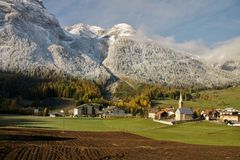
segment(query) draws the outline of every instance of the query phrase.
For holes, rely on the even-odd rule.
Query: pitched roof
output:
[[[74,108],[77,109],[85,107],[94,107],[90,104],[84,104],[80,105]]]
[[[178,110],[177,108],[176,114],[193,114],[193,111],[191,109],[187,108],[179,108]]]
[[[164,113],[168,113],[167,112],[162,110],[162,111],[157,112],[156,115],[160,115]]]

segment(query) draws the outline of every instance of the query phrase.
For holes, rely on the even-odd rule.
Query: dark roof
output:
[[[176,114],[193,114],[193,111],[191,109],[187,108],[179,108],[178,110],[177,108]]]
[[[102,104],[94,103],[85,103],[87,104],[83,104],[75,107],[76,109],[86,107],[102,107]]]
[[[82,105],[75,107],[77,109],[85,107],[93,107],[93,105],[89,104],[82,104]]]

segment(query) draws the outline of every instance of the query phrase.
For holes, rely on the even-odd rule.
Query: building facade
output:
[[[96,106],[89,104],[84,104],[82,105],[81,105],[75,108],[74,111],[74,116],[77,117],[85,116],[94,117],[98,115],[99,113],[99,108]]]
[[[231,114],[233,115],[229,114],[224,114],[220,116],[220,118],[223,122],[224,120],[233,121],[240,122],[240,114]]]

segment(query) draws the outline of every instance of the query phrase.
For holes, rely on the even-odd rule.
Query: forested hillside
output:
[[[37,107],[41,99],[44,99],[50,97],[54,97],[73,98],[77,101],[89,102],[89,99],[100,98],[101,96],[101,91],[99,86],[93,82],[85,80],[74,78],[68,78],[59,76],[53,77],[49,79],[45,78],[41,78],[31,77],[20,74],[1,72],[0,75],[0,110],[5,111],[11,110],[15,111],[23,107]],[[27,100],[30,103],[23,103]]]

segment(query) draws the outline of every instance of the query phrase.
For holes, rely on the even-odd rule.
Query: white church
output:
[[[184,108],[183,105],[182,95],[180,92],[179,104],[179,108],[176,110],[175,115],[175,120],[178,121],[192,120],[193,118],[193,111],[189,108]]]

